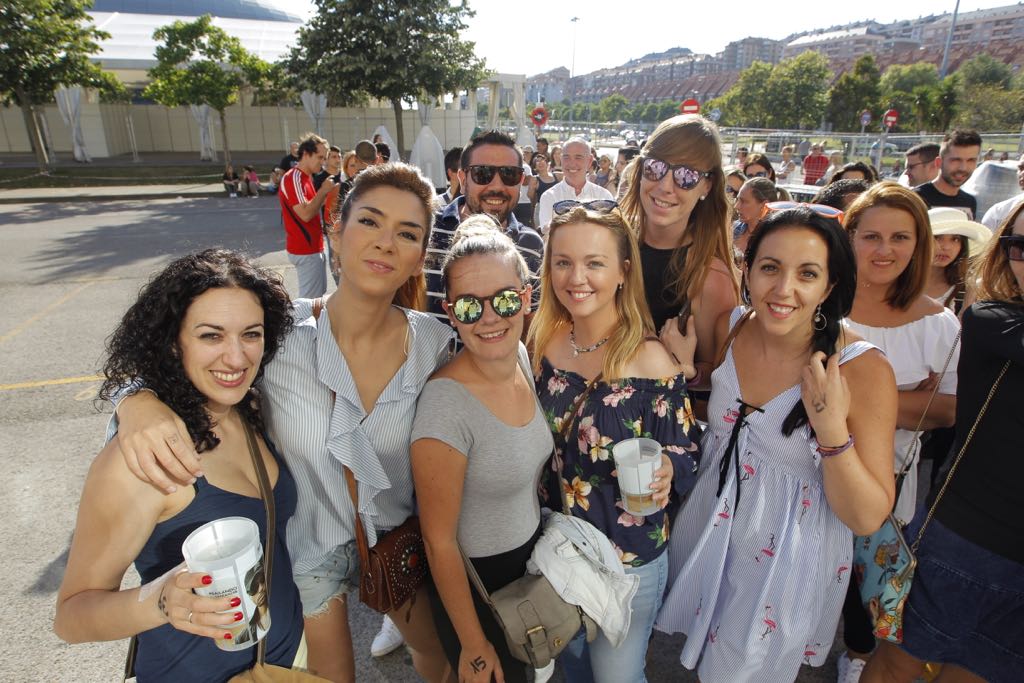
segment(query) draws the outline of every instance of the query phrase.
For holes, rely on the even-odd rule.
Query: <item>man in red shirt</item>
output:
[[[290,262],[295,266],[299,284],[298,298],[318,298],[326,293],[327,284],[321,209],[325,201],[331,193],[337,193],[338,188],[332,177],[325,178],[318,191],[314,189],[312,176],[320,171],[327,154],[327,141],[317,135],[309,134],[303,138],[298,147],[299,163],[283,175],[278,195],[282,209],[282,217],[286,232],[286,249]]]
[[[829,165],[829,159],[823,152],[824,144],[813,144],[810,153],[803,159],[804,184],[809,185],[815,185],[824,175]]]

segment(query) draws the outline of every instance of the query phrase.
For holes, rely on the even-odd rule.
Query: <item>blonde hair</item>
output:
[[[933,239],[927,206],[917,193],[891,181],[884,181],[876,184],[857,197],[846,212],[844,225],[852,240],[864,215],[868,210],[880,206],[901,210],[909,214],[914,219],[916,242],[914,252],[908,265],[892,284],[886,300],[887,304],[899,310],[905,310],[925,292],[933,259]]]
[[[495,255],[505,259],[513,266],[521,285],[527,285],[530,273],[523,257],[510,237],[503,232],[499,223],[488,214],[474,214],[459,224],[453,236],[451,246],[444,258],[441,270],[443,287],[447,297],[451,268],[463,258],[479,255]]]
[[[556,232],[565,225],[591,223],[605,227],[616,238],[619,264],[624,272],[624,284],[616,294],[615,302],[618,323],[605,345],[606,351],[602,369],[603,379],[608,380],[620,377],[625,365],[639,353],[646,337],[654,333],[653,321],[646,302],[638,242],[632,229],[618,210],[604,213],[589,210],[579,205],[566,214],[555,216],[551,222],[546,242],[541,275],[541,289],[540,304],[529,329],[527,344],[532,350],[533,371],[539,372],[541,358],[559,331],[572,322],[571,315],[558,299],[552,284],[552,246]]]
[[[1000,237],[1012,235],[1015,223],[1024,210],[1024,204],[1019,204],[1004,221],[995,235],[990,239],[981,255],[975,260],[970,269],[969,281],[973,282],[976,288],[978,301],[983,300],[1020,303],[1024,296],[1012,271],[1008,257],[1000,242]]]
[[[734,267],[730,223],[732,208],[725,194],[725,178],[722,166],[721,144],[716,125],[699,115],[690,114],[676,116],[661,123],[645,144],[642,155],[634,159],[632,167],[627,169],[629,186],[621,202],[623,216],[637,231],[640,242],[645,238],[645,217],[640,198],[643,159],[652,157],[674,164],[683,163],[709,173],[710,191],[691,211],[686,231],[692,241],[688,250],[676,249],[672,256],[666,280],[675,295],[675,302],[680,304],[702,287],[715,258],[721,260],[729,270],[735,296],[739,298],[740,290],[739,277]]]

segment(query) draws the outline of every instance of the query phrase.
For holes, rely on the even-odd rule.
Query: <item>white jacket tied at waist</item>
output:
[[[631,602],[638,588],[639,577],[626,574],[609,539],[589,522],[552,511],[545,517],[543,533],[535,546],[527,567],[528,573],[544,575],[564,601],[579,607],[600,626],[606,638],[616,647],[621,644],[629,629],[631,614]]]

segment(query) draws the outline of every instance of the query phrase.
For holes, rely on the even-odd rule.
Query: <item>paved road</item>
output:
[[[67,646],[51,633],[55,594],[61,580],[82,483],[92,456],[98,451],[107,416],[93,401],[99,382],[94,378],[102,361],[103,342],[147,278],[175,256],[202,247],[220,245],[243,250],[283,272],[291,292],[296,290],[296,278],[283,251],[276,199],[269,197],[251,201],[221,198],[0,206],[0,419],[0,442],[8,469],[6,483],[0,490],[0,567],[3,604],[0,615],[0,681],[73,681],[86,683],[119,680],[126,642]],[[401,651],[375,662],[367,654],[380,619],[359,605],[351,616],[358,657],[358,681],[416,681],[407,656]],[[697,679],[676,664],[682,639],[655,635],[647,673],[650,681],[693,681]],[[798,681],[835,681],[833,663],[818,670],[802,672]]]

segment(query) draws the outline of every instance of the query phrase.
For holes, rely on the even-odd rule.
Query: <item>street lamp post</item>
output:
[[[571,58],[570,79],[569,83],[570,93],[569,119],[570,127],[570,137],[572,133],[572,125],[574,118],[575,90],[575,86],[573,82],[576,46],[577,23],[580,18],[573,16],[570,20],[573,26],[572,54]]]
[[[956,0],[956,2],[944,50],[943,57],[939,74],[939,79],[945,79],[947,72],[949,58],[949,54],[955,30],[960,0]]]

